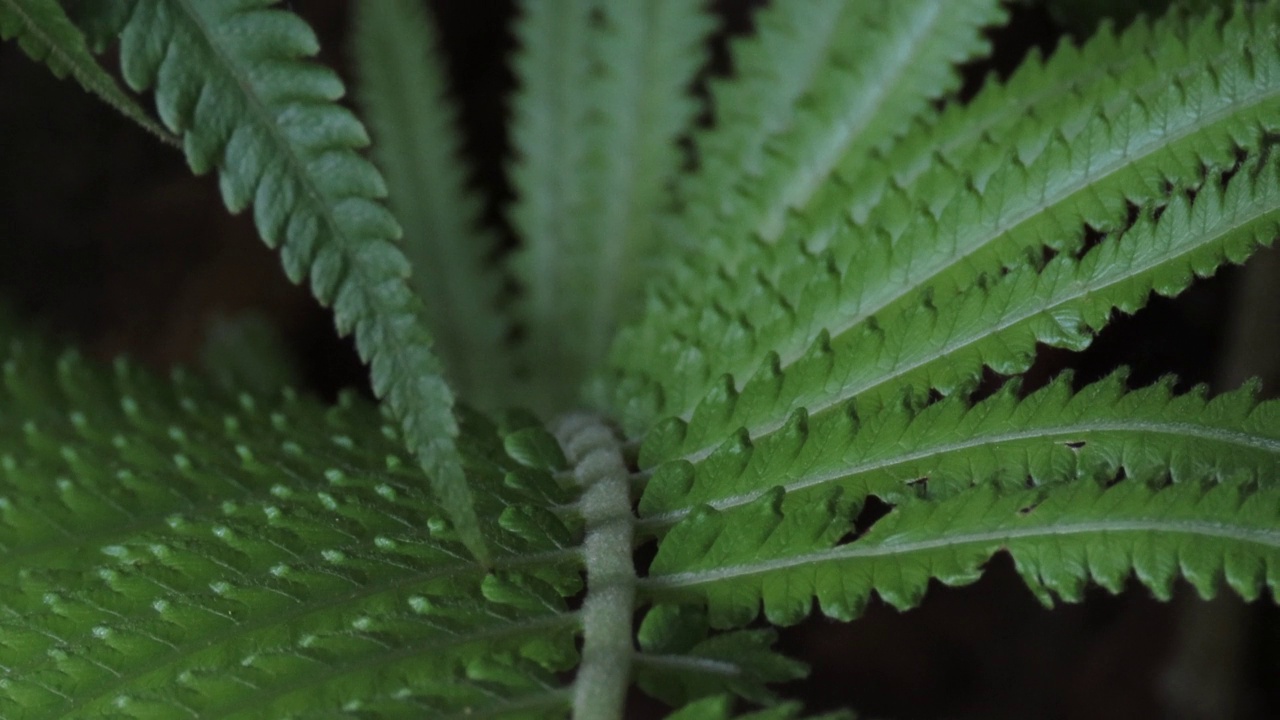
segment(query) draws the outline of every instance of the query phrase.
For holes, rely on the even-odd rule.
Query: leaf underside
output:
[[[546,472],[505,459],[498,429],[474,415],[466,415],[460,444],[493,554],[491,573],[473,561],[391,421],[367,403],[349,396],[332,409],[293,394],[277,399],[228,394],[180,374],[169,384],[122,363],[106,373],[69,354],[57,357],[14,341],[6,353],[0,420],[0,647],[6,670],[0,682],[0,715],[7,717],[335,717],[357,711],[379,717],[448,717],[520,707],[559,717],[569,700],[559,673],[574,667],[577,619],[564,600],[580,590],[575,524],[544,509],[568,499]]]

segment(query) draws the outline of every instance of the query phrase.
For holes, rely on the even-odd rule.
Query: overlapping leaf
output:
[[[923,302],[931,290],[944,303],[984,275],[1052,253],[1076,252],[1088,233],[1119,230],[1129,221],[1133,205],[1166,203],[1171,187],[1198,186],[1212,169],[1232,169],[1240,152],[1260,152],[1267,143],[1280,101],[1280,54],[1269,34],[1278,6],[1270,3],[1242,9],[1229,23],[1207,18],[1190,34],[1161,33],[1158,43],[1194,47],[1197,51],[1165,51],[1161,56],[1186,58],[1180,69],[1154,76],[1143,62],[1122,71],[1080,100],[1095,107],[1087,122],[1065,128],[1033,115],[1017,143],[985,142],[966,156],[982,159],[980,168],[950,166],[945,160],[930,166],[914,185],[958,189],[941,209],[918,205],[907,192],[891,192],[869,213],[866,223],[848,223],[823,252],[807,252],[803,238],[761,248],[749,271],[722,277],[725,293],[693,294],[691,302],[670,295],[653,297],[645,320],[619,338],[614,361],[623,370],[614,405],[631,415],[631,427],[644,428],[665,413],[687,418],[728,372],[740,386],[775,351],[782,370],[801,364],[825,331],[833,343],[850,343],[875,333],[881,315]],[[761,410],[776,421],[786,406]],[[1250,62],[1237,62],[1243,51]]]
[[[792,426],[830,415],[835,427],[852,409],[848,401],[859,400],[864,411],[922,395],[933,388],[949,394],[972,389],[984,365],[1002,373],[1018,373],[1028,368],[1038,342],[1080,350],[1108,320],[1113,308],[1134,313],[1153,291],[1168,296],[1183,290],[1194,277],[1207,275],[1226,261],[1240,261],[1262,243],[1271,241],[1280,229],[1280,167],[1264,159],[1246,164],[1225,186],[1213,182],[1192,201],[1180,196],[1158,215],[1147,216],[1120,237],[1106,239],[1079,260],[1062,254],[1040,269],[1027,265],[937,305],[929,300],[884,317],[861,332],[832,341],[824,334],[802,360],[783,372],[775,356],[739,391],[728,382],[699,406],[688,423],[672,418],[651,434],[644,454],[646,465],[671,460],[725,462],[714,458],[742,456],[734,447],[777,433],[783,446],[794,444]]]
[[[1239,14],[1225,20],[1186,12],[1184,6],[1177,6],[1155,21],[1142,18],[1118,33],[1107,22],[1080,44],[1065,37],[1045,60],[1035,47],[1005,82],[989,81],[970,102],[948,105],[937,119],[925,116],[893,146],[842,172],[837,181],[823,185],[803,213],[792,215],[786,237],[801,238],[810,251],[827,247],[849,221],[863,223],[888,191],[899,198],[907,194],[916,205],[937,215],[964,187],[948,181],[956,176],[937,167],[959,168],[979,177],[987,177],[1008,159],[1005,153],[990,151],[997,146],[1015,150],[1025,163],[1044,149],[1046,128],[1058,128],[1065,137],[1074,137],[1097,111],[1100,97],[1112,116],[1131,100],[1134,88],[1149,92],[1180,80],[1193,60],[1219,53],[1224,44],[1241,44],[1249,33],[1248,15]]]
[[[104,373],[67,354],[59,359],[15,343],[6,355],[0,430],[0,648],[0,716],[29,718],[131,718],[170,716],[313,718],[351,713],[413,718],[521,709],[521,716],[562,716],[569,699],[557,674],[574,666],[577,619],[563,600],[580,588],[576,526],[547,509],[568,499],[548,473],[505,458],[496,428],[472,415],[465,418],[462,448],[494,553],[491,573],[471,559],[415,463],[405,454],[398,431],[369,404],[349,397],[332,410],[290,394],[278,400],[224,394],[180,375],[173,384],[155,380],[123,363]]]
[[[15,39],[30,57],[45,64],[57,78],[71,76],[87,91],[92,93],[163,141],[177,145],[177,139],[163,128],[139,106],[136,100],[123,91],[114,78],[104,70],[90,53],[84,34],[75,26],[57,0],[3,0],[0,4],[0,39],[6,40]]]
[[[454,441],[453,397],[434,354],[421,303],[408,287],[409,265],[397,244],[401,229],[380,201],[386,192],[381,174],[356,151],[369,142],[363,125],[337,102],[345,90],[333,71],[307,61],[319,49],[314,34],[295,14],[269,8],[272,0],[211,0],[200,3],[135,0],[121,40],[121,63],[126,81],[137,90],[154,88],[160,116],[166,125],[181,135],[189,164],[197,174],[217,169],[224,202],[234,212],[253,206],[255,224],[267,245],[279,247],[286,272],[297,283],[309,276],[314,295],[333,309],[338,330],[355,335],[357,349],[371,367],[372,385],[400,422],[404,438],[425,470],[473,553],[483,559],[487,553]]]

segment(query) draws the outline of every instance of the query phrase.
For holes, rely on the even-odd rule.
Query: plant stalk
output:
[[[586,536],[583,548],[587,579],[587,593],[582,608],[584,638],[581,663],[573,686],[573,720],[605,720],[622,717],[631,677],[631,668],[634,652],[632,623],[635,608],[636,578],[632,558],[632,543],[635,521],[631,506],[629,473],[623,459],[620,442],[600,417],[588,414],[572,414],[560,419],[555,433],[574,469],[574,478],[583,491],[579,505],[586,527]]]

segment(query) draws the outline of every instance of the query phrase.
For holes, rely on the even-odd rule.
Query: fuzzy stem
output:
[[[583,550],[587,577],[587,593],[582,609],[584,638],[581,663],[573,687],[573,719],[578,720],[602,720],[621,718],[631,677],[631,666],[634,653],[632,626],[635,603],[636,578],[632,560],[632,542],[635,520],[631,510],[629,477],[618,440],[600,418],[585,414],[572,414],[559,421],[556,434],[574,469],[574,477],[583,490],[579,506],[586,525],[586,537]]]

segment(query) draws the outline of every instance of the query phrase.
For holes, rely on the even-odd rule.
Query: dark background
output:
[[[198,363],[207,330],[214,319],[260,312],[277,327],[301,367],[303,384],[324,395],[366,382],[349,343],[334,338],[329,314],[285,279],[271,253],[259,243],[247,216],[228,216],[211,177],[191,178],[179,154],[139,131],[68,82],[58,82],[7,43],[0,48],[0,302],[102,359],[125,353],[157,368]],[[923,606],[904,615],[876,602],[862,619],[846,626],[817,617],[782,633],[782,648],[816,667],[810,679],[781,689],[816,710],[852,705],[871,718],[1280,718],[1280,613],[1270,604],[1248,606],[1229,597],[1209,604],[1196,601],[1185,584],[1172,604],[1157,603],[1140,586],[1117,598],[1095,589],[1084,604],[1049,611],[1039,606],[1002,555],[980,582],[962,589],[932,588]],[[1193,288],[1175,301],[1157,299],[1136,318],[1119,318],[1083,355],[1045,351],[1032,376],[1047,377],[1071,366],[1086,380],[1120,364],[1129,364],[1139,385],[1171,371],[1185,382],[1233,388],[1244,376],[1261,375],[1270,394],[1280,385],[1276,336],[1280,326],[1279,260],[1270,250]],[[507,155],[505,98],[515,83],[503,60],[512,48],[510,3],[497,0],[439,0],[431,4],[439,20],[477,185],[487,193],[489,222],[514,243],[499,210],[511,197],[501,171]],[[1012,24],[993,33],[994,58],[965,68],[967,95],[991,73],[1006,74],[1032,47],[1051,48],[1063,31],[1043,8],[1017,6]],[[311,22],[323,40],[322,60],[350,76],[345,49],[348,4],[342,0],[295,0],[291,5]],[[716,39],[711,74],[730,71],[723,44],[730,35],[748,32],[755,2],[723,0],[716,5],[726,24]],[[656,715],[657,705],[637,696],[636,716]]]

